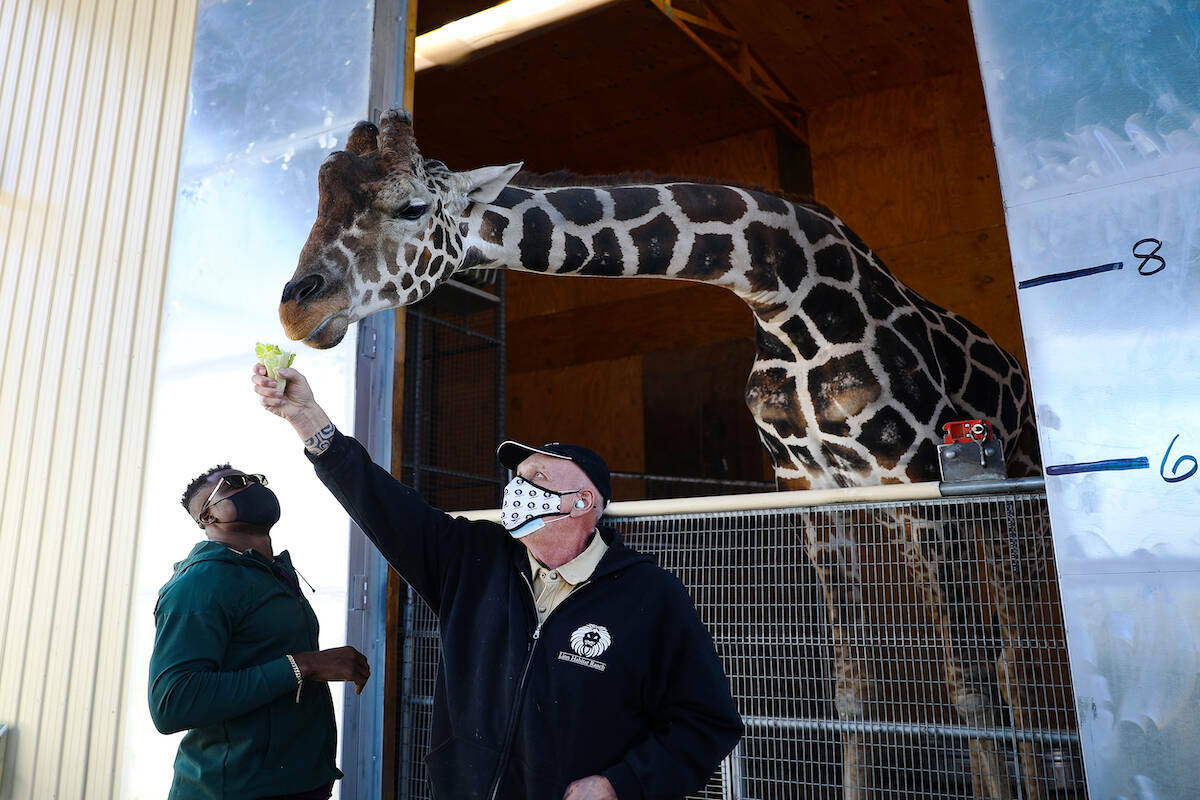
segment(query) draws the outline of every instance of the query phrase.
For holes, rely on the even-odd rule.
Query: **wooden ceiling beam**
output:
[[[800,142],[808,144],[806,116],[802,106],[756,55],[752,45],[730,23],[703,0],[649,0],[655,6],[725,71],[740,84]],[[715,34],[720,40],[709,41]]]

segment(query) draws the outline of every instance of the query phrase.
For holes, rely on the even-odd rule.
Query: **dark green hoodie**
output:
[[[274,565],[254,550],[238,553],[215,541],[199,542],[160,591],[155,611],[156,634],[149,675],[149,706],[154,723],[162,734],[187,730],[177,754],[170,800],[244,800],[313,790],[343,776],[335,765],[336,729],[330,692],[325,682],[306,682],[297,704],[297,681],[286,655],[318,650],[318,623],[313,610],[296,585],[295,574],[287,551],[277,555]],[[279,575],[280,569],[291,579],[291,585]]]

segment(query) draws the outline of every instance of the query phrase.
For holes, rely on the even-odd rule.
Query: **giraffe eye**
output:
[[[428,204],[420,202],[410,202],[408,205],[393,212],[392,217],[407,220],[416,220],[423,216],[428,208]]]

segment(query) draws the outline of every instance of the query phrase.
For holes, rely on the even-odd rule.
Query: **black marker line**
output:
[[[1115,270],[1123,269],[1123,262],[1114,262],[1112,263],[1060,273],[1049,274],[1019,282],[1018,289],[1029,288],[1045,284],[1079,278]]]
[[[1046,475],[1061,475],[1099,471],[1111,471],[1141,469],[1149,469],[1148,457],[1138,457],[1136,458],[1114,459],[1090,462],[1073,463],[1046,467]]]

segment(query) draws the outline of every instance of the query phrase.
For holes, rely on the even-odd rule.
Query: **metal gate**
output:
[[[746,725],[746,735],[697,797],[778,800],[795,798],[890,797],[901,798],[1086,797],[1044,493],[949,499],[612,518],[631,546],[653,555],[684,582],[713,637]],[[438,651],[436,620],[418,598],[406,611],[404,703],[410,723],[401,798],[428,798],[424,768]],[[848,587],[861,602],[854,633],[835,636],[825,599]],[[836,704],[838,665],[857,676],[858,704]],[[834,558],[820,543],[837,542]]]

